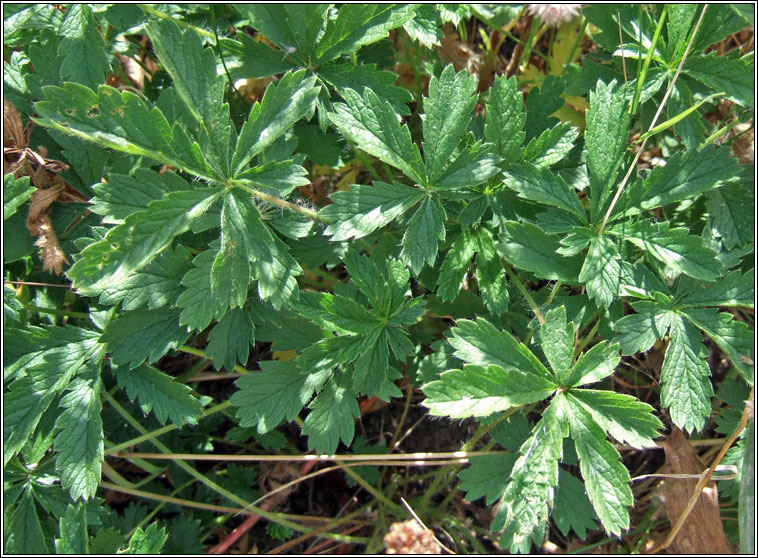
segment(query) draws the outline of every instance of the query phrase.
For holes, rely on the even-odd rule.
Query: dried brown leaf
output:
[[[702,491],[682,528],[667,549],[670,553],[695,555],[710,554],[729,554],[733,553],[726,539],[720,514],[717,490],[714,482],[709,482]],[[665,474],[675,474],[698,475],[707,469],[682,431],[673,426],[673,431],[667,438],[664,445],[666,457]],[[662,484],[665,510],[672,524],[676,523],[686,507],[698,482],[698,478],[666,478]]]

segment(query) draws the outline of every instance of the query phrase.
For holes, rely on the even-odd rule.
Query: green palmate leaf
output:
[[[668,17],[666,22],[668,34],[668,49],[667,60],[673,64],[679,61],[681,56],[685,50],[688,39],[688,33],[697,13],[697,5],[693,4],[672,4],[668,9]]]
[[[753,59],[749,57],[737,58],[733,56],[718,56],[715,52],[707,56],[692,57],[688,59],[682,71],[691,77],[696,79],[715,91],[723,91],[729,99],[742,105],[754,108],[755,91],[753,78],[755,73]]]
[[[244,366],[248,359],[250,347],[255,342],[254,333],[254,327],[249,310],[245,308],[232,308],[226,312],[222,318],[208,334],[208,345],[206,351],[209,357],[213,359],[214,365],[218,370],[225,368],[230,373],[238,362]]]
[[[714,395],[710,380],[710,370],[705,359],[708,354],[699,332],[680,315],[674,315],[671,321],[669,345],[665,355],[661,371],[661,403],[668,408],[673,422],[682,429],[693,431],[701,429],[711,410],[710,398]]]
[[[100,341],[106,344],[112,360],[117,365],[128,365],[133,368],[141,364],[146,360],[150,363],[157,361],[171,349],[175,349],[184,343],[190,335],[190,330],[185,326],[180,325],[179,320],[180,311],[176,309],[166,308],[156,309],[138,309],[125,313],[109,322]]]
[[[309,406],[311,410],[303,425],[302,432],[309,437],[308,446],[319,454],[334,454],[341,439],[347,446],[352,442],[354,434],[354,417],[360,417],[360,411],[354,393],[338,379],[327,384]]]
[[[544,322],[541,327],[540,332],[542,338],[541,344],[546,357],[556,377],[564,377],[571,367],[573,359],[573,350],[575,330],[573,322],[567,323],[566,310],[564,306],[560,306],[546,313]]]
[[[118,383],[125,391],[131,401],[138,401],[140,407],[145,414],[153,412],[160,423],[164,425],[168,419],[177,426],[185,424],[197,424],[197,417],[202,411],[202,404],[192,393],[190,387],[179,382],[174,378],[147,364],[144,364],[131,369],[124,366],[113,367],[113,371]]]
[[[433,266],[438,252],[439,241],[445,241],[445,228],[444,221],[446,217],[445,209],[437,198],[431,197],[426,197],[410,219],[402,241],[401,258],[409,264],[418,275],[425,263]]]
[[[243,32],[238,32],[236,41],[224,38],[220,38],[219,42],[225,52],[230,53],[236,57],[234,61],[226,58],[227,67],[233,80],[253,78],[261,78],[286,72],[296,67],[295,63],[283,56],[282,52],[270,47],[264,42],[256,39]],[[236,5],[243,9],[248,5]]]
[[[561,378],[565,385],[570,386],[577,386],[589,384],[597,382],[612,374],[619,362],[619,345],[615,344],[609,345],[606,341],[602,341],[590,349],[590,350],[580,355],[570,373]]]
[[[523,150],[523,159],[530,162],[535,166],[539,168],[547,167],[563,159],[574,146],[574,141],[579,134],[579,130],[571,126],[571,122],[563,122],[541,133],[539,137],[532,138]]]
[[[13,514],[8,518],[7,531],[8,535],[5,542],[5,552],[23,554],[29,553],[49,554],[50,550],[47,543],[47,538],[42,530],[42,528],[32,494],[31,489],[27,488],[15,507]]]
[[[108,181],[92,185],[96,195],[89,208],[93,213],[103,216],[103,222],[109,224],[120,224],[127,217],[133,213],[146,209],[150,202],[163,198],[172,191],[179,191],[190,190],[191,186],[184,179],[172,172],[166,172],[163,176],[151,170],[140,168],[131,176],[116,174],[112,174],[108,177]]]
[[[490,153],[490,147],[480,142],[474,142],[473,134],[469,133],[466,138],[466,145],[460,150],[460,154],[446,167],[441,178],[431,186],[438,190],[453,190],[463,188],[471,188],[483,183],[500,172],[498,165],[500,161],[499,157]]]
[[[584,282],[586,286],[588,294],[595,299],[599,305],[609,306],[613,300],[619,293],[621,271],[621,262],[622,258],[616,243],[605,234],[591,238],[589,251],[579,276],[579,281]]]
[[[673,313],[667,311],[650,302],[640,302],[633,305],[634,309],[639,313],[625,316],[615,323],[616,330],[618,334],[615,340],[620,344],[623,356],[646,351],[652,347],[656,340],[663,339],[673,319]]]
[[[505,184],[518,192],[520,197],[556,207],[569,212],[578,217],[582,222],[586,222],[586,213],[574,189],[568,185],[561,176],[546,168],[537,168],[531,163],[512,164],[506,173]]]
[[[237,408],[237,415],[241,426],[257,426],[258,432],[265,433],[275,428],[283,418],[292,421],[312,397],[313,393],[321,388],[328,378],[328,372],[323,372],[308,374],[301,372],[293,363],[278,361],[264,361],[259,363],[261,371],[251,373],[237,380],[236,384],[239,390],[231,396],[230,402]]]
[[[245,197],[250,198],[233,190],[225,193],[221,217],[221,248],[214,261],[211,271],[211,288],[221,304],[231,307],[242,307],[245,303],[251,278],[251,271],[249,258],[261,255],[261,250],[258,246],[255,227],[260,228],[260,215],[257,210]]]
[[[494,314],[501,314],[507,310],[510,300],[504,268],[496,251],[492,232],[484,227],[478,227],[475,232],[476,266],[477,279],[483,300],[488,309]]]
[[[68,489],[72,499],[76,500],[81,497],[86,500],[95,494],[100,480],[102,464],[104,456],[103,427],[101,412],[99,367],[92,366],[83,372],[68,387],[70,391],[60,400],[60,408],[65,409],[58,417],[55,427],[59,432],[55,435],[54,448],[57,453],[56,470],[60,472],[61,486]]]
[[[630,479],[628,471],[621,461],[619,453],[607,439],[601,427],[593,420],[593,416],[582,406],[575,404],[573,398],[567,397],[567,408],[565,414],[569,419],[571,434],[580,462],[580,467],[587,492],[600,521],[607,532],[617,535],[629,527],[629,516],[627,507],[633,504],[633,496],[628,484]]]
[[[675,155],[668,159],[665,166],[658,166],[653,169],[643,182],[644,193],[639,203],[640,207],[644,209],[652,209],[667,204],[681,201],[713,189],[726,182],[732,180],[737,173],[737,161],[729,156],[729,149],[716,148],[711,145],[700,150],[692,149]]]
[[[473,416],[486,416],[518,406],[547,398],[555,391],[557,386],[541,372],[528,369],[522,370],[515,368],[507,370],[497,365],[482,366],[469,364],[461,370],[449,370],[443,373],[438,380],[425,385],[422,389],[427,397],[424,402],[433,415],[461,418]]]
[[[504,492],[514,464],[518,456],[514,454],[504,454],[502,455],[483,455],[470,458],[470,466],[462,471],[458,475],[462,482],[460,488],[466,492],[466,501],[471,502],[483,496],[487,505],[491,505],[501,497]]]
[[[135,530],[129,541],[128,548],[123,552],[126,554],[135,554],[139,555],[146,554],[159,554],[169,535],[164,527],[159,529],[157,523],[151,523],[144,531],[140,526]]]
[[[420,44],[429,48],[435,45],[439,46],[444,34],[441,29],[443,22],[436,10],[435,6],[422,4],[417,7],[413,17],[402,26],[412,39],[419,41]]]
[[[578,283],[582,260],[579,256],[567,257],[562,256],[557,253],[560,247],[558,238],[545,233],[537,226],[527,222],[521,223],[507,221],[506,226],[506,234],[501,237],[501,241],[497,246],[499,253],[515,267],[532,272],[541,278],[563,281],[574,284]]]
[[[105,82],[105,74],[109,69],[109,61],[106,54],[105,44],[99,28],[99,24],[93,15],[91,7],[81,4],[74,4],[65,13],[58,32],[61,39],[58,45],[58,54],[63,57],[60,69],[60,76],[63,81],[74,81],[90,87],[96,87]]]
[[[55,540],[56,552],[60,554],[75,554],[84,555],[89,554],[89,542],[87,530],[86,506],[82,503],[80,503],[76,506],[69,505],[64,516],[59,519],[59,526],[61,538]]]
[[[570,528],[582,539],[586,538],[587,529],[597,529],[596,515],[587,495],[584,483],[571,474],[560,468],[559,473],[559,481],[555,496],[555,506],[550,516],[563,535],[568,536]]]
[[[755,271],[752,269],[742,274],[736,269],[714,283],[699,283],[687,294],[679,300],[677,307],[720,306],[732,306],[754,308],[755,290]]]
[[[717,343],[730,359],[735,367],[739,370],[748,381],[752,381],[754,372],[755,348],[755,336],[754,331],[750,331],[746,323],[734,320],[732,315],[727,313],[718,313],[717,309],[711,308],[692,308],[680,311],[681,315],[702,330]]]
[[[228,104],[223,103],[224,94],[226,87],[226,74],[216,72],[216,60],[212,48],[203,49],[202,40],[197,32],[191,29],[182,30],[172,19],[164,19],[159,22],[151,22],[145,27],[159,61],[173,80],[174,90],[184,105],[184,109],[192,116],[195,121],[190,131],[199,141],[202,146],[207,148],[206,155],[211,157],[212,165],[221,175],[228,176],[229,144],[232,131]]]
[[[515,463],[507,486],[500,503],[491,530],[505,529],[500,540],[501,545],[510,547],[511,552],[529,552],[533,535],[540,532],[549,517],[549,511],[553,504],[555,488],[558,483],[558,463],[562,455],[563,438],[569,433],[561,408],[564,404],[559,394],[544,412],[541,419],[534,428],[531,435],[520,448],[521,455]]]
[[[728,184],[707,194],[706,206],[708,210],[709,222],[716,233],[721,236],[725,248],[729,250],[746,245],[754,240],[754,215],[755,211],[753,177],[744,178],[738,183]]]
[[[405,24],[413,16],[416,6],[412,5],[403,5],[383,4],[379,5],[359,4],[347,4],[340,7],[336,18],[328,20],[324,33],[316,49],[316,57],[319,62],[325,62],[333,59],[344,53],[354,52],[362,46],[373,43],[387,36],[389,31]]]
[[[114,305],[121,300],[121,309],[125,311],[132,310],[144,306],[154,309],[171,304],[172,305],[183,290],[181,286],[182,277],[192,268],[191,257],[188,251],[181,246],[164,250],[141,270],[130,275],[118,285],[104,290],[100,296],[100,303],[107,305]]]
[[[253,26],[268,39],[297,60],[312,62],[314,58],[314,51],[318,41],[322,34],[329,4],[321,4],[298,5],[292,4],[249,4],[234,5],[239,12],[250,19]],[[282,56],[278,53],[277,57],[281,60]]]
[[[455,356],[465,362],[486,366],[493,364],[497,365],[508,371],[513,370],[531,372],[545,377],[552,383],[549,372],[545,367],[523,343],[519,343],[509,332],[499,330],[483,318],[479,318],[475,321],[465,320],[459,320],[456,327],[452,328],[452,337],[448,340],[455,349]]]
[[[285,304],[297,299],[298,289],[295,277],[301,275],[302,271],[298,263],[290,254],[287,245],[275,236],[271,235],[272,241],[270,245],[266,246],[267,251],[262,258],[253,262],[253,271],[258,280],[258,293],[260,298],[270,302],[275,308],[279,309]]]
[[[194,267],[184,275],[181,282],[182,286],[186,287],[177,299],[176,304],[182,310],[179,321],[181,325],[186,325],[193,330],[203,330],[210,324],[211,319],[220,319],[228,308],[211,289],[211,269],[217,253],[217,249],[212,248],[200,253],[193,261]]]
[[[579,389],[568,392],[567,397],[571,404],[581,406],[603,430],[618,441],[640,449],[655,446],[654,438],[659,436],[658,430],[664,426],[652,413],[653,407],[641,402],[634,397],[609,391]]]
[[[368,299],[371,305],[385,316],[394,316],[401,308],[410,292],[408,285],[410,275],[407,269],[398,261],[393,259],[383,262],[384,266],[378,265],[376,260],[360,255],[354,251],[349,251],[343,259],[344,264],[351,276],[351,279]]]
[[[13,175],[10,173],[4,175],[3,197],[4,205],[4,221],[11,216],[30,198],[35,189],[33,186],[30,186],[30,179],[28,176],[15,179]]]
[[[373,330],[376,326],[381,324],[380,318],[372,314],[352,299],[339,295],[334,295],[327,293],[318,293],[309,291],[302,294],[298,306],[299,313],[307,317],[325,328],[342,330],[354,333],[367,333]]]
[[[251,109],[248,119],[243,126],[236,146],[231,165],[232,172],[236,175],[240,175],[249,161],[278,139],[300,119],[313,113],[320,88],[316,83],[316,76],[307,77],[305,70],[286,73],[281,79],[267,88],[260,103],[256,102]]]
[[[381,98],[388,101],[399,114],[409,114],[406,104],[414,98],[407,89],[393,85],[397,79],[397,75],[389,71],[378,70],[376,64],[363,64],[356,66],[350,63],[325,66],[318,69],[318,76],[339,92],[349,88],[356,91],[361,91],[365,88],[371,89]]]
[[[403,214],[424,199],[424,191],[395,182],[391,183],[375,182],[373,186],[352,184],[349,191],[338,191],[331,195],[332,204],[327,206],[320,211],[320,216],[329,223],[325,230],[326,234],[331,234],[333,242],[364,237]]]
[[[423,134],[424,138],[423,146],[427,184],[435,184],[440,178],[452,155],[465,133],[472,116],[472,112],[477,102],[476,89],[476,78],[464,71],[456,74],[452,65],[448,65],[443,71],[438,79],[433,75],[429,84],[429,95],[424,100]]]
[[[68,326],[64,328],[47,328],[53,336],[60,330],[69,341],[59,346],[47,347],[32,357],[23,359],[25,375],[12,382],[4,400],[5,404],[3,432],[4,444],[4,464],[23,447],[36,427],[48,406],[68,385],[74,376],[94,366],[93,361],[98,360],[101,354],[97,349],[97,333]],[[78,338],[75,342],[71,338]]]
[[[84,249],[79,260],[69,269],[68,276],[81,293],[90,296],[99,294],[109,287],[121,284],[132,273],[139,270],[153,259],[170,244],[174,237],[189,229],[190,224],[204,213],[221,193],[220,190],[207,188],[169,193],[165,198],[152,202],[146,210],[130,215],[123,224],[112,228],[103,240],[91,244]]]
[[[334,113],[330,113],[329,117],[332,122],[346,138],[355,143],[357,147],[395,167],[419,184],[424,184],[424,165],[418,147],[413,143],[407,126],[402,126],[391,104],[383,100],[369,89],[365,89],[362,97],[355,91],[349,89],[342,92],[342,96],[348,103],[334,103]]]
[[[521,147],[525,138],[524,128],[526,120],[523,104],[523,94],[518,89],[517,82],[515,76],[507,79],[503,76],[497,76],[489,92],[489,101],[487,105],[484,132],[486,141],[494,145],[496,153],[509,164],[521,159]]]
[[[619,90],[614,80],[608,85],[598,80],[595,90],[590,93],[590,109],[587,114],[587,128],[585,134],[587,161],[590,177],[590,200],[593,222],[600,215],[613,189],[614,183],[626,151],[629,125],[631,116],[627,111],[627,102],[624,96],[617,94]]]
[[[464,229],[452,244],[443,262],[439,272],[437,294],[441,299],[450,301],[454,300],[460,291],[464,279],[476,250],[474,239],[474,233],[472,229]]]
[[[625,223],[611,227],[609,231],[631,242],[640,248],[647,251],[658,260],[675,270],[697,279],[708,281],[714,281],[720,276],[725,266],[717,259],[714,251],[704,245],[702,237],[691,235],[686,228],[669,228],[667,223],[654,223],[650,220],[644,220],[633,224]]]
[[[150,107],[140,96],[128,91],[121,92],[108,86],[100,85],[96,93],[87,87],[74,83],[65,83],[63,87],[45,86],[43,91],[47,100],[35,104],[35,110],[40,116],[34,119],[37,123],[94,143],[107,148],[149,158],[171,166],[179,168],[208,181],[223,179],[207,162],[199,146],[192,143],[179,123],[171,125],[159,109]]]

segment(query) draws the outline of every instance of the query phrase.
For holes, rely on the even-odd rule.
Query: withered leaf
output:
[[[702,555],[709,554],[732,554],[733,552],[726,539],[723,528],[718,502],[718,494],[715,484],[712,480],[706,485],[681,529],[668,548],[668,552],[678,554]],[[666,457],[665,474],[681,474],[698,475],[707,469],[682,431],[674,426],[671,434],[667,436],[664,446]],[[683,512],[698,482],[698,478],[665,478],[662,486],[665,510],[673,526]]]

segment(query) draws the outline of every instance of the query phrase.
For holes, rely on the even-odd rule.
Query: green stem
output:
[[[503,266],[510,275],[514,284],[515,284],[521,293],[525,298],[530,307],[535,314],[540,324],[544,324],[544,317],[539,309],[539,308],[525,287],[521,282],[515,270],[503,260],[501,259]]]
[[[155,438],[179,428],[176,424],[170,424],[150,432],[145,432],[139,436],[105,449],[105,455],[110,455],[117,454],[123,450],[147,441],[151,441]],[[231,403],[227,401],[208,409],[201,415],[201,419],[231,407]],[[112,400],[114,399],[108,394],[105,399]]]
[[[340,461],[336,461],[337,464],[343,466],[343,470],[347,476],[351,477],[377,500],[393,510],[397,514],[403,515],[406,513],[404,508],[400,505],[393,502],[383,493],[365,480],[350,467],[346,467],[344,462]]]
[[[146,13],[162,19],[170,19],[180,27],[185,28],[190,28],[202,35],[211,39],[214,39],[214,34],[196,26],[191,25],[180,19],[173,18],[171,16],[153,8],[149,5],[141,4],[136,4],[142,11]]]
[[[58,309],[41,307],[21,302],[25,310],[41,313],[50,314],[58,316],[65,316],[77,318],[88,319],[91,317],[88,313],[71,311]]]
[[[600,320],[598,318],[595,322],[591,330],[577,345],[574,353],[574,357],[577,358],[582,352],[586,345],[592,341],[596,334],[598,329]]]
[[[201,357],[205,359],[210,359],[207,353],[203,350],[192,347],[185,345],[183,345],[178,348],[179,351]],[[250,374],[251,372],[238,364],[234,366],[234,371],[244,375]]]
[[[631,107],[630,114],[636,114],[644,82],[653,57],[656,46],[661,34],[667,13],[667,5],[664,4],[662,12],[660,17],[651,43],[646,56],[641,72],[638,77],[636,87],[635,93]]]
[[[567,61],[565,65],[565,70],[568,70],[568,67],[571,63],[584,35],[589,22],[586,18],[583,17],[581,26],[578,34],[571,48]]]
[[[255,197],[260,199],[270,204],[281,208],[290,210],[304,215],[312,220],[319,221],[320,219],[317,211],[309,209],[261,191],[246,184],[245,178],[234,181],[230,186],[238,187],[246,191]]]

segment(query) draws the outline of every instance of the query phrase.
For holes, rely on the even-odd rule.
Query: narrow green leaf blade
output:
[[[134,368],[146,361],[151,364],[164,356],[169,350],[178,348],[188,339],[190,332],[186,326],[181,326],[179,322],[180,310],[165,307],[157,309],[138,309],[127,312],[109,322],[100,340],[107,345],[112,361],[118,365],[127,365]]]
[[[464,71],[456,73],[452,65],[448,65],[438,78],[433,75],[429,83],[429,94],[424,100],[423,134],[424,138],[423,146],[427,180],[427,184],[435,184],[442,175],[446,166],[450,163],[450,159],[465,133],[477,102],[476,89],[476,77]]]
[[[520,197],[553,206],[576,215],[582,222],[586,222],[586,213],[574,189],[568,185],[561,176],[546,168],[539,168],[530,163],[518,163],[510,166],[506,174],[505,184],[518,192]]]
[[[528,369],[522,370],[515,368],[507,370],[497,365],[484,366],[468,364],[461,370],[449,370],[443,373],[439,379],[423,386],[423,390],[427,398],[424,403],[433,415],[455,418],[464,418],[474,416],[488,416],[493,413],[507,410],[513,407],[545,399],[555,391],[557,386],[549,379],[543,375]]]
[[[589,295],[596,300],[598,305],[609,306],[614,299],[619,295],[619,289],[621,282],[622,269],[621,264],[622,258],[616,243],[608,235],[602,235],[591,238],[589,251],[579,276],[579,281],[585,283]]]
[[[320,211],[320,217],[328,223],[324,233],[332,235],[332,241],[340,241],[367,236],[406,212],[424,198],[424,192],[420,189],[408,187],[397,182],[389,183],[375,182],[372,186],[353,184],[348,191],[339,191],[331,195],[332,204],[327,206]]]
[[[656,166],[643,181],[644,193],[639,205],[644,209],[651,209],[693,197],[713,189],[733,179],[737,172],[737,161],[728,155],[730,150],[709,145],[699,150],[692,148],[684,152],[675,154],[666,161],[666,166]]]
[[[315,391],[321,388],[328,377],[328,373],[307,374],[300,371],[293,363],[281,361],[264,361],[259,363],[261,371],[251,373],[238,379],[235,383],[239,390],[231,396],[230,401],[237,409],[237,416],[242,427],[257,426],[258,432],[265,433],[275,428],[284,417],[291,422],[309,401]]]
[[[390,103],[382,99],[370,89],[365,89],[362,97],[355,91],[348,89],[341,93],[347,103],[334,103],[334,113],[329,113],[329,118],[342,134],[359,148],[395,167],[418,184],[424,184],[424,165],[418,147],[412,142],[409,129],[400,123],[397,114]]]
[[[603,430],[619,442],[627,444],[639,449],[650,447],[655,447],[654,439],[660,435],[659,431],[663,426],[659,419],[653,414],[653,407],[631,396],[602,390],[575,389],[567,392],[567,399],[573,405],[581,406]]]
[[[3,180],[4,184],[3,189],[4,210],[3,219],[6,220],[16,212],[31,196],[35,190],[34,186],[30,186],[30,179],[28,176],[15,179],[12,173],[4,174]]]
[[[485,495],[485,503],[490,506],[501,497],[504,492],[514,464],[518,457],[514,454],[505,454],[501,455],[483,455],[470,458],[469,467],[460,472],[458,476],[462,482],[460,488],[467,493],[465,498],[467,502],[472,502]]]
[[[518,161],[521,157],[521,147],[525,138],[524,128],[526,121],[526,115],[524,109],[523,93],[519,91],[515,75],[507,80],[504,76],[496,76],[492,87],[489,92],[489,101],[486,108],[486,116],[484,130],[485,140],[495,146],[495,151],[508,164]]]
[[[170,193],[165,198],[152,202],[146,210],[130,215],[123,224],[112,228],[103,240],[91,244],[82,251],[81,256],[68,271],[68,275],[80,293],[86,296],[98,295],[108,288],[123,283],[131,273],[139,270],[151,261],[163,250],[167,247],[176,236],[188,230],[191,223],[202,215],[221,193],[221,190],[204,188]]]
[[[587,113],[587,125],[585,136],[588,169],[590,176],[590,199],[593,221],[597,220],[613,190],[619,169],[624,159],[627,144],[630,115],[627,111],[627,102],[624,96],[620,94],[614,79],[608,86],[599,80],[589,99],[591,108]]]
[[[69,385],[69,392],[60,400],[60,407],[65,409],[58,417],[55,427],[59,432],[55,437],[54,448],[57,453],[56,462],[56,470],[60,472],[61,486],[68,489],[73,500],[80,498],[87,500],[96,493],[101,477],[102,464],[104,457],[103,426],[101,411],[99,367],[90,366]]]
[[[446,214],[444,208],[438,199],[433,197],[426,197],[410,219],[402,240],[401,258],[408,263],[415,273],[419,274],[425,263],[433,266],[438,252],[439,241],[444,241],[446,232],[445,225]]]
[[[235,176],[240,174],[251,159],[263,151],[302,118],[313,113],[320,88],[316,83],[316,76],[307,76],[305,70],[286,73],[281,79],[267,87],[260,104],[256,103],[251,109],[248,119],[243,126],[232,159],[231,168]]]
[[[554,374],[558,378],[564,377],[572,366],[575,329],[573,322],[567,323],[566,310],[564,306],[558,306],[545,314],[545,320],[540,329],[541,339],[541,345]]]
[[[203,409],[201,402],[193,395],[190,387],[179,382],[174,378],[147,364],[144,364],[131,369],[125,366],[117,366],[112,369],[118,383],[125,391],[130,400],[138,402],[142,411],[146,414],[153,412],[160,423],[165,424],[167,420],[178,426],[185,424],[197,424],[197,420]]]
[[[753,108],[755,101],[754,76],[755,74],[754,61],[748,57],[737,58],[732,56],[718,56],[714,51],[708,55],[689,58],[682,70],[687,75],[703,83],[714,91],[724,91],[729,99],[744,106]]]
[[[15,507],[13,515],[8,518],[7,537],[5,541],[5,551],[10,554],[50,554],[50,549],[46,542],[47,538],[44,534],[30,489],[26,489]]]
[[[520,456],[514,465],[510,479],[496,513],[492,526],[492,530],[504,529],[500,542],[502,546],[510,547],[511,552],[529,552],[533,535],[540,531],[548,519],[550,509],[553,505],[559,470],[558,463],[562,455],[563,438],[568,434],[561,425],[561,420],[565,421],[559,408],[563,405],[561,396],[558,396],[544,412],[541,419],[534,428],[531,435],[520,448]]]
[[[627,507],[633,505],[633,496],[629,486],[630,476],[618,453],[611,443],[607,441],[605,433],[593,419],[592,415],[582,406],[574,404],[574,400],[567,397],[568,408],[566,414],[569,421],[571,433],[580,462],[580,467],[588,495],[603,526],[607,532],[617,535],[629,527],[629,515]]]
[[[485,319],[480,318],[475,321],[467,320],[458,320],[456,327],[451,329],[452,336],[449,340],[450,345],[455,348],[455,356],[465,362],[485,366],[492,364],[498,365],[507,371],[514,370],[527,370],[549,378],[550,374],[545,367],[523,343],[519,343],[510,333],[498,329]]]
[[[489,311],[496,315],[507,311],[509,305],[510,297],[507,286],[507,281],[504,268],[495,248],[494,237],[491,231],[483,225],[476,229],[475,237],[476,259],[476,271],[477,279],[482,298]]]
[[[222,318],[208,334],[208,345],[206,349],[208,356],[212,359],[217,370],[224,368],[231,373],[238,362],[244,366],[247,362],[251,345],[255,343],[254,332],[254,326],[248,308],[232,308],[226,312]]]
[[[317,60],[322,63],[333,59],[342,54],[354,52],[362,46],[376,42],[387,36],[390,30],[400,27],[410,20],[415,10],[415,6],[411,5],[377,4],[346,4],[341,6],[336,18],[328,20],[324,33],[316,49]]]
[[[714,308],[692,308],[680,310],[681,315],[706,333],[728,356],[736,369],[740,371],[747,380],[752,382],[754,375],[755,345],[755,332],[748,329],[748,325],[744,322],[734,320],[734,315],[719,312]]]
[[[674,315],[671,322],[669,343],[661,370],[661,403],[668,408],[673,422],[682,429],[692,432],[702,428],[711,410],[710,400],[714,393],[710,380],[710,369],[705,359],[708,355],[701,335],[683,316]]]
[[[360,412],[355,395],[349,388],[344,387],[343,383],[335,379],[327,384],[309,406],[311,410],[303,425],[302,433],[308,436],[308,446],[319,454],[334,454],[341,439],[346,446],[352,443],[355,431],[354,418],[360,416]]]
[[[514,266],[534,273],[541,278],[561,281],[572,284],[578,284],[582,260],[580,256],[565,257],[559,254],[560,245],[557,237],[546,234],[537,226],[528,222],[520,223],[509,221],[505,224],[506,234],[501,237],[501,241],[497,246],[499,253]]]

